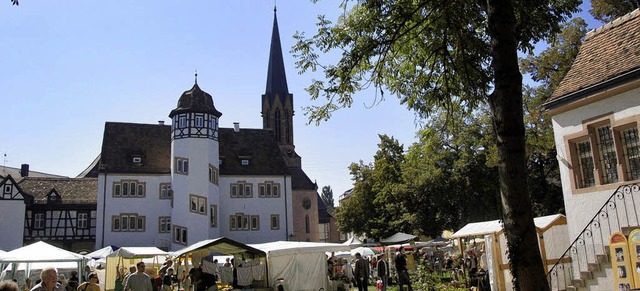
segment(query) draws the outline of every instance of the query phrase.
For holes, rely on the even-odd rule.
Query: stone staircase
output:
[[[548,271],[547,278],[552,290],[574,290],[578,291],[595,290],[614,290],[612,268],[608,245],[610,234],[619,231],[628,236],[632,230],[640,228],[640,205],[636,205],[636,201],[640,202],[640,183],[633,183],[618,187],[573,242],[554,266]]]

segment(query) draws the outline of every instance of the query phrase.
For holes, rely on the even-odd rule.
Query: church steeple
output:
[[[281,99],[283,98],[289,93],[287,84],[284,64],[277,20],[277,16],[276,14],[277,10],[274,6],[274,18],[269,58],[267,80],[266,89],[265,93],[273,95],[279,94]]]
[[[266,88],[265,92],[262,96],[262,108],[263,128],[273,130],[274,138],[279,145],[289,165],[300,165],[299,158],[294,149],[293,132],[293,95],[289,93],[287,82],[277,19],[277,10],[274,6],[274,18],[270,48],[267,76]]]

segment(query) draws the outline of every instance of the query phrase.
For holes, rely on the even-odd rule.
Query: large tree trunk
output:
[[[549,290],[538,245],[527,184],[523,112],[522,83],[522,76],[519,71],[518,64],[515,18],[513,4],[508,0],[487,0],[487,10],[489,31],[492,41],[492,49],[493,57],[492,66],[494,70],[495,88],[489,99],[492,113],[493,126],[497,136],[498,163],[503,212],[504,227],[508,244],[510,267],[514,280],[515,290]]]

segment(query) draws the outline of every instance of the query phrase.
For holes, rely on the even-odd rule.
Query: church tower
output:
[[[213,221],[217,221],[217,206],[220,200],[219,181],[219,159],[218,120],[222,114],[215,108],[211,95],[204,91],[198,86],[196,73],[196,81],[192,88],[184,92],[179,99],[177,106],[168,116],[172,119],[171,142],[171,188],[173,192],[173,205],[171,218],[172,230],[172,249],[177,249],[208,238],[220,236],[220,230]]]
[[[280,39],[276,12],[278,11],[274,7],[274,18],[270,49],[267,77],[266,90],[262,97],[262,108],[263,128],[272,130],[275,139],[280,147],[286,162],[289,167],[301,167],[301,159],[295,151],[293,135],[293,95],[289,93],[287,83]]]

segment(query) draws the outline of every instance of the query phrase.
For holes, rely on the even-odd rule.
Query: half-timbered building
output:
[[[73,251],[92,251],[95,242],[96,220],[96,210],[97,178],[72,178],[36,172],[29,172],[29,167],[25,164],[19,170],[7,167],[3,167],[1,172],[7,176],[0,176],[0,187],[2,191],[0,198],[0,227],[7,235],[0,236],[0,249],[11,250],[38,241],[45,241],[51,244]]]

